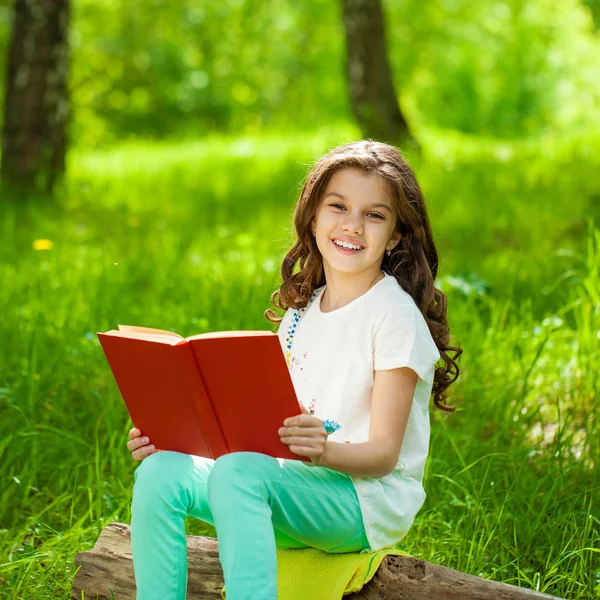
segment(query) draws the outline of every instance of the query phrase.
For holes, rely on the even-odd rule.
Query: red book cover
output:
[[[277,432],[286,418],[302,413],[301,411],[278,338],[274,334],[266,336],[246,336],[203,338],[190,338],[190,344],[204,378],[205,384],[230,452],[241,451],[253,451],[283,458],[302,459],[290,451],[288,446],[282,443]]]
[[[310,460],[294,454],[281,441],[277,432],[284,419],[301,412],[277,335],[270,332],[221,332],[184,338],[170,332],[138,327],[119,326],[119,330],[97,334],[134,425],[148,436],[157,449],[171,450],[213,458],[235,451],[255,451],[281,458]]]

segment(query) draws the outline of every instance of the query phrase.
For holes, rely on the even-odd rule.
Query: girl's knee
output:
[[[276,459],[260,453],[250,452],[234,452],[219,457],[215,462],[208,481],[209,491],[217,489],[236,487],[244,487],[248,484],[263,481],[268,477],[274,466],[272,463],[276,463]]]
[[[134,493],[138,493],[143,491],[143,493],[152,492],[158,489],[164,490],[170,487],[176,486],[178,482],[183,481],[190,468],[193,468],[193,462],[190,456],[182,453],[167,451],[163,451],[154,453],[143,460],[134,473]]]

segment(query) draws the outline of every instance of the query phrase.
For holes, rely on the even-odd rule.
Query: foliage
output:
[[[74,128],[75,139],[94,140],[124,134],[139,137],[184,135],[192,138],[214,129],[257,131],[262,128],[290,122],[306,124],[335,115],[337,120],[347,115],[346,97],[341,76],[341,32],[338,15],[332,4],[321,0],[300,4],[282,0],[267,3],[251,0],[200,4],[186,0],[147,3],[130,12],[121,0],[100,3],[95,0],[79,0],[75,5],[74,31],[73,98],[77,115]]]
[[[285,0],[238,0],[200,4],[186,0],[145,2],[134,10],[122,0],[73,0],[71,92],[73,103],[72,139],[77,146],[94,145],[124,138],[197,137],[214,130],[250,133],[283,127],[311,128],[345,120],[350,115],[344,71],[344,38],[339,4],[320,0],[308,0],[300,4]],[[474,134],[507,138],[583,128],[600,116],[600,91],[596,83],[600,76],[598,37],[593,31],[593,11],[578,0],[486,0],[476,3],[465,0],[393,1],[385,1],[389,52],[400,99],[412,122]],[[10,2],[0,2],[0,49],[7,46]],[[587,0],[594,9],[596,0]]]
[[[565,0],[557,4],[549,0],[508,0],[473,3],[466,0],[435,0],[426,4],[427,16],[423,18],[426,35],[417,39],[417,64],[403,91],[412,113],[421,120],[439,127],[475,134],[500,137],[513,137],[586,128],[592,115],[600,115],[600,90],[596,83],[600,77],[600,67],[595,58],[600,50],[600,40],[592,32],[593,27],[591,15],[577,0]],[[390,22],[402,21],[396,17]]]

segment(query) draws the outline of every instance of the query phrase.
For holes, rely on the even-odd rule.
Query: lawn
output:
[[[356,131],[346,130],[241,138],[214,136],[198,142],[132,143],[95,152],[73,150],[69,174],[55,203],[0,201],[0,598],[31,599],[69,598],[75,553],[91,548],[101,528],[112,520],[128,522],[134,463],[125,447],[130,422],[95,335],[122,323],[169,329],[188,335],[213,330],[271,328],[262,315],[279,280],[278,266],[291,240],[290,217],[302,178],[312,160],[334,144],[354,138]],[[598,136],[583,134],[575,141],[534,140],[529,142],[456,139],[437,131],[425,139],[423,156],[409,156],[424,187],[441,261],[438,285],[448,296],[451,331],[464,349],[459,380],[453,387],[454,415],[433,412],[431,454],[426,476],[427,501],[403,546],[410,554],[467,572],[569,598],[600,598],[600,511],[598,380],[600,361],[600,183],[597,177]],[[189,523],[189,532],[200,532],[198,523]]]

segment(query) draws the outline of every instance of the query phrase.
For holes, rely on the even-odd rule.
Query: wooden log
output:
[[[359,591],[344,597],[350,600],[549,600],[556,598],[526,588],[522,588],[469,575],[438,565],[410,557],[388,556],[383,561],[375,577]],[[135,586],[132,563],[129,525],[112,523],[103,529],[93,549],[76,555],[75,563],[80,567],[72,585],[72,596],[79,599],[116,600],[135,600]],[[223,583],[223,577],[218,555],[218,543],[216,539],[194,536],[187,536],[188,558],[188,598],[196,600],[218,600]]]

